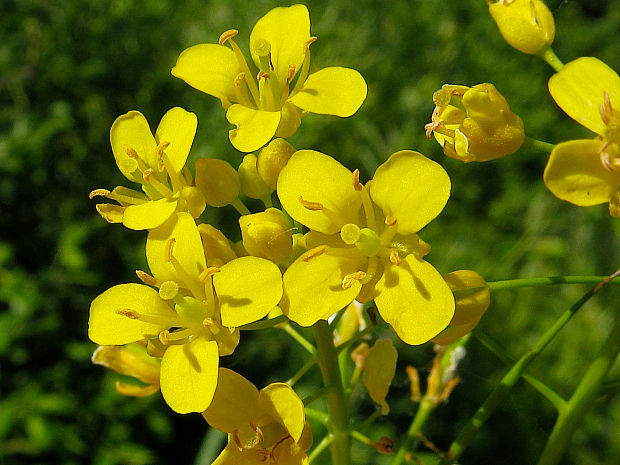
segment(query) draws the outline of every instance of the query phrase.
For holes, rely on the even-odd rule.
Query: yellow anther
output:
[[[139,156],[137,152],[131,147],[125,144],[124,145],[124,149],[126,153],[130,158],[139,159]]]
[[[410,398],[413,402],[421,402],[422,396],[420,386],[420,379],[418,371],[414,366],[408,365],[406,368],[406,372],[410,382],[410,389],[411,393]]]
[[[155,278],[149,274],[141,270],[135,270],[136,274],[141,281],[148,285],[154,286],[158,286],[157,285],[159,281]]]
[[[307,50],[308,49],[310,45],[318,40],[318,38],[314,36],[312,36],[305,42],[304,46]]]
[[[264,435],[260,427],[259,426],[254,424],[254,422],[250,422],[250,426],[259,437],[261,442],[264,440]]]
[[[210,277],[219,272],[220,272],[220,268],[216,267],[208,267],[208,268],[204,270],[200,273],[199,278],[201,282],[206,282]]]
[[[234,37],[238,34],[238,30],[234,29],[230,29],[221,34],[218,41],[219,45],[224,45],[225,42]]]
[[[392,226],[396,224],[397,222],[397,218],[392,216],[387,216],[385,219],[385,224],[388,226]]]
[[[366,272],[362,271],[358,271],[358,272],[351,273],[345,276],[342,282],[342,288],[346,290],[347,289],[351,288],[355,282],[358,282],[362,280],[366,277]]]
[[[319,246],[303,254],[301,257],[303,261],[307,262],[321,255],[327,251],[328,247],[326,246]]]
[[[89,193],[89,199],[93,199],[94,197],[99,196],[107,197],[110,195],[110,191],[106,189],[95,189]]]
[[[324,209],[324,206],[319,202],[314,202],[305,200],[300,196],[299,196],[298,200],[306,209],[314,211],[319,211]]]
[[[165,258],[167,262],[171,262],[173,258],[173,249],[176,242],[176,238],[171,238],[166,242],[165,257]]]
[[[218,334],[220,331],[220,327],[215,320],[214,320],[210,317],[208,317],[203,320],[203,327],[210,330],[213,335]]]
[[[257,75],[257,79],[259,82],[261,78],[268,79],[270,78],[270,75],[267,73],[263,71],[260,71]]]
[[[599,110],[602,118],[605,124],[610,124],[612,120],[613,116],[613,110],[610,99],[609,93],[606,90],[604,93],[604,102],[600,105]]]
[[[245,73],[239,73],[236,77],[234,81],[234,85],[240,89],[245,81]]]
[[[148,183],[149,182],[154,171],[152,168],[147,168],[143,173],[143,177],[144,181]]]
[[[170,332],[167,330],[163,330],[165,331],[160,332],[158,336],[159,341],[165,346],[167,346],[169,343],[169,338]]]
[[[166,141],[164,141],[160,143],[157,148],[158,154],[162,155],[164,151],[170,144],[170,142]]]
[[[127,317],[131,319],[139,319],[141,315],[137,312],[133,310],[120,308],[115,310],[115,313],[119,315]]]
[[[390,252],[390,254],[389,258],[390,262],[397,266],[401,265],[400,264],[400,258],[398,252],[395,250],[393,248]]]
[[[352,173],[353,177],[353,186],[356,191],[361,191],[363,187],[359,180],[360,176],[360,172],[359,169],[355,169]]]
[[[294,76],[296,71],[296,69],[295,65],[291,64],[288,66],[287,77],[287,83],[291,83],[290,82]]]

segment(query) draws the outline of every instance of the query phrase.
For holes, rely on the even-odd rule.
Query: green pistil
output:
[[[368,228],[364,228],[360,230],[360,236],[358,240],[355,245],[362,253],[368,257],[372,257],[377,255],[381,249],[381,242],[379,236],[372,230]]]

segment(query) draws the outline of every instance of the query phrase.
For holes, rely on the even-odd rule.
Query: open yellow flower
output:
[[[152,353],[161,355],[160,383],[162,395],[171,408],[179,413],[202,412],[209,406],[217,384],[219,356],[231,354],[240,340],[237,327],[260,319],[276,306],[282,295],[281,274],[276,264],[257,257],[245,257],[234,259],[216,267],[206,261],[202,238],[193,218],[188,213],[180,213],[162,227],[149,232],[146,250],[148,263],[153,275],[139,272],[139,277],[148,285],[134,284],[117,285],[98,296],[91,304],[89,323],[89,337],[93,342],[103,345],[121,345],[146,339]]]
[[[568,141],[556,145],[552,151],[544,173],[544,182],[548,189],[558,198],[580,206],[590,206],[608,202],[610,214],[615,217],[620,217],[620,114],[620,77],[604,63],[594,57],[581,57],[567,64],[549,80],[549,90],[556,103],[572,118],[598,135],[593,139]]]
[[[312,432],[309,424],[305,418],[304,406],[301,400],[290,386],[284,383],[273,383],[258,391],[255,386],[242,376],[228,369],[220,368],[217,388],[211,405],[203,413],[204,418],[213,427],[228,434],[228,444],[212,465],[262,465],[266,464],[301,465],[308,463],[306,452],[312,444]]]
[[[391,325],[402,340],[409,344],[420,344],[428,341],[447,326],[454,312],[454,299],[449,287],[434,267],[422,259],[431,249],[416,233],[438,215],[446,204],[450,191],[450,178],[440,165],[413,151],[398,151],[376,170],[374,178],[365,185],[359,182],[359,170],[351,172],[330,156],[311,150],[302,150],[295,153],[281,172],[277,184],[277,192],[283,207],[291,217],[311,229],[304,239],[308,249],[286,271],[283,278],[285,294],[281,306],[290,319],[303,326],[310,326],[318,320],[327,318],[354,300],[365,301],[374,300],[380,314]]]
[[[269,142],[273,137],[288,137],[297,130],[304,112],[335,115],[342,117],[352,116],[366,98],[367,86],[361,75],[355,70],[339,67],[329,67],[310,74],[310,44],[317,39],[310,36],[310,21],[307,7],[299,4],[288,7],[279,7],[271,10],[255,24],[250,36],[250,52],[257,71],[252,68],[233,38],[237,33],[236,29],[223,32],[217,44],[199,44],[182,51],[171,73],[197,89],[220,99],[226,112],[227,120],[238,127],[229,132],[231,142],[235,148],[243,152],[250,152],[258,149]]]
[[[112,223],[121,223],[133,230],[153,229],[161,225],[177,211],[187,211],[196,219],[205,209],[205,198],[193,184],[193,177],[185,165],[196,132],[197,124],[196,115],[176,106],[164,115],[154,136],[145,117],[139,111],[131,111],[115,120],[110,131],[110,139],[113,152],[118,168],[126,178],[142,185],[142,192],[120,186],[111,191],[104,189],[96,189],[90,193],[90,198],[102,196],[115,201],[121,205],[107,204],[97,204],[97,210],[103,218]]]

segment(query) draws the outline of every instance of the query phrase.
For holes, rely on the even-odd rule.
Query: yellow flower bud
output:
[[[464,162],[493,160],[516,152],[521,146],[525,137],[522,119],[512,112],[506,100],[492,84],[485,83],[470,87],[446,84],[432,96],[436,106],[432,116],[432,122],[425,126],[428,139],[432,133],[443,148],[446,155]]]
[[[545,50],[554,41],[555,29],[553,15],[542,0],[498,0],[492,1],[488,0],[490,13],[497,25],[502,35],[508,44],[520,51],[527,54],[536,54]]]
[[[239,175],[229,163],[223,160],[217,159],[198,159],[196,162],[196,174],[195,183],[204,196],[208,205],[216,207],[222,207],[230,204],[238,198],[240,187]]]
[[[336,345],[347,341],[356,335],[359,331],[364,329],[366,325],[362,312],[362,305],[355,301],[353,301],[343,310],[344,314],[338,323],[334,337],[334,341]]]
[[[187,210],[194,218],[198,218],[202,213],[206,206],[206,200],[200,189],[194,186],[185,186],[181,191],[181,197],[185,202],[187,206]]]
[[[273,140],[259,152],[256,165],[259,176],[265,181],[265,183],[275,190],[278,176],[280,172],[295,151],[294,147],[288,143],[285,139],[278,138]]]
[[[239,167],[238,172],[241,184],[241,190],[248,197],[256,199],[263,199],[270,196],[274,189],[269,186],[260,176],[257,170],[257,157],[253,154],[249,154],[244,157],[242,162]]]
[[[472,331],[477,325],[489,306],[490,302],[490,293],[487,284],[479,274],[472,270],[459,270],[447,274],[443,276],[448,285],[455,295],[455,313],[448,327],[431,341],[440,345],[447,345],[459,338]]]
[[[274,208],[268,208],[266,211],[248,215],[244,215],[239,218],[244,247],[250,255],[266,258],[276,263],[288,258],[292,251],[293,246],[292,231],[288,219],[282,211]]]
[[[362,378],[363,382],[367,389],[371,398],[375,402],[381,406],[381,412],[384,416],[389,413],[389,406],[386,401],[386,397],[391,383],[395,375],[397,357],[397,353],[391,341],[387,340],[377,340],[366,356]]]

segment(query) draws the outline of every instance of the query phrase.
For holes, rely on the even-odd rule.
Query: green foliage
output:
[[[107,135],[114,118],[132,109],[140,110],[152,123],[177,104],[198,114],[199,129],[191,157],[221,157],[238,166],[242,156],[228,143],[226,122],[218,101],[194,90],[169,74],[178,54],[193,43],[215,42],[221,32],[235,26],[244,44],[253,23],[270,8],[289,2],[260,0],[254,2],[205,0],[141,2],[132,0],[66,1],[16,0],[0,3],[0,360],[0,464],[129,464],[192,463],[208,427],[199,416],[175,416],[159,398],[129,399],[115,393],[115,375],[89,364],[94,345],[86,340],[89,302],[101,291],[117,283],[136,281],[133,269],[145,269],[144,234],[107,224],[97,215],[88,194],[92,189],[127,184],[114,165]],[[442,272],[472,267],[489,280],[567,274],[603,274],[613,272],[620,264],[620,221],[610,219],[605,206],[581,209],[555,199],[541,184],[546,154],[527,149],[493,163],[464,165],[443,156],[438,146],[423,136],[432,111],[431,94],[445,82],[466,85],[492,81],[524,121],[527,135],[553,143],[586,135],[585,130],[565,116],[550,99],[545,84],[552,71],[539,59],[517,53],[502,41],[481,0],[395,0],[390,2],[313,0],[308,3],[316,42],[312,60],[319,66],[340,65],[358,69],[369,84],[368,100],[353,118],[308,116],[291,143],[298,148],[310,147],[337,157],[350,168],[361,168],[363,181],[393,152],[411,147],[442,163],[453,180],[452,197],[442,215],[420,234],[434,248],[428,259]],[[555,420],[553,407],[528,384],[520,383],[468,451],[467,463],[483,463],[496,456],[502,464],[534,463]],[[495,295],[480,328],[518,358],[584,291],[583,285],[502,292]],[[531,372],[568,397],[599,347],[617,308],[618,290],[611,290],[589,302],[533,366]],[[595,55],[620,71],[618,28],[620,1],[548,1],[558,24],[555,50],[565,62],[582,55]],[[460,374],[463,380],[446,405],[435,412],[424,433],[443,450],[507,369],[502,362],[473,339]],[[306,357],[282,332],[246,332],[231,364],[257,385],[290,378]],[[564,463],[613,465],[620,454],[619,403],[612,393],[602,399],[580,429]],[[409,401],[405,365],[429,369],[433,352],[429,344],[421,348],[400,346],[397,376],[389,396],[394,424],[379,424],[380,433],[401,440],[415,406]],[[232,209],[208,209],[208,218],[237,223]],[[221,438],[207,439],[199,457],[208,457],[221,446]],[[369,463],[377,458],[361,446],[355,450],[356,463]],[[305,377],[296,387],[302,396],[311,393]],[[360,392],[354,401],[373,409]],[[435,463],[423,454],[422,463]],[[388,463],[385,456],[372,463]]]

